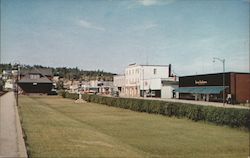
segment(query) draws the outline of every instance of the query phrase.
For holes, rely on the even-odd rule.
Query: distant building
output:
[[[14,88],[14,83],[15,83],[13,79],[8,79],[5,81],[4,88],[4,89],[9,90],[13,90]]]
[[[125,70],[125,75],[115,76],[114,77],[114,86],[122,92],[125,96],[132,97],[148,97],[169,98],[173,98],[174,96],[174,91],[173,91],[178,85],[177,79],[171,72],[171,65],[144,65],[130,64]]]
[[[96,85],[99,87],[99,93],[103,94],[107,94],[105,95],[110,94],[111,94],[113,87],[113,82],[111,81],[98,81],[100,82]]]
[[[51,80],[52,78],[52,70],[50,69],[37,69],[35,68],[29,71],[27,70],[24,71],[21,71],[21,78],[18,82],[18,86],[22,89],[23,93],[40,93],[47,94],[52,90],[53,86],[53,84]]]
[[[107,94],[111,94],[111,93],[113,86],[113,82],[109,81],[104,81],[92,80],[88,82],[82,82],[81,85],[81,90],[85,93],[96,93]]]
[[[223,89],[223,73],[207,74],[200,75],[184,76],[179,78],[179,88],[176,89],[176,92],[179,92],[179,95],[180,99],[197,100],[210,101],[219,102],[223,102],[223,91],[225,87],[225,102],[228,101],[232,103],[245,103],[250,101],[250,73],[228,72],[226,73],[225,74],[225,86]]]
[[[115,75],[113,76],[113,80],[114,90],[119,92],[120,95],[124,95],[123,94],[125,90],[125,75],[123,74],[121,75]]]
[[[3,70],[2,77],[3,80],[11,79],[13,77],[12,70]]]

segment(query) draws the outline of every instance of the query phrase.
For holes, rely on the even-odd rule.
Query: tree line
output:
[[[28,65],[20,65],[21,69],[24,70],[30,70],[34,68],[48,68],[52,70],[52,74],[55,76],[59,76],[61,78],[72,80],[74,80],[72,79],[85,81],[94,80],[113,81],[113,75],[115,75],[115,74],[110,72],[106,72],[102,70],[91,70],[89,71],[80,69],[77,67],[73,68],[63,67],[55,67],[57,68],[52,67],[48,67],[40,65],[32,65],[34,66]],[[10,70],[17,69],[17,65],[15,65],[8,63],[10,64],[0,64],[0,75],[3,71],[4,70]]]

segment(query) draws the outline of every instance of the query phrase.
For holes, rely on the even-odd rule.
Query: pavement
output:
[[[24,141],[23,136],[21,125],[16,104],[15,95],[14,97],[14,92],[9,92],[0,97],[0,158],[27,158],[27,153]]]

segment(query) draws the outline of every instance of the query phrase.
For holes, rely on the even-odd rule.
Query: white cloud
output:
[[[138,2],[145,6],[155,5],[157,2],[157,0],[139,0]]]
[[[98,26],[97,26],[90,22],[85,20],[79,20],[79,22],[78,22],[80,26],[88,29],[94,29],[100,31],[105,31],[105,28]]]
[[[158,26],[157,24],[153,23],[145,25],[144,26],[144,30],[146,30],[154,28]]]
[[[141,5],[146,6],[161,5],[166,5],[174,2],[176,0],[138,0],[137,2]]]
[[[134,29],[132,30],[137,31],[145,31],[158,27],[158,24],[151,22],[152,23],[148,23],[134,27]]]

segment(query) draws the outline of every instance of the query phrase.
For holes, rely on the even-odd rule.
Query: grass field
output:
[[[27,137],[27,141],[31,157],[119,157],[126,157],[130,158],[139,157],[189,158],[187,157],[214,158],[247,158],[248,154],[248,132],[239,129],[217,126],[202,122],[194,122],[184,119],[171,118],[158,115],[134,112],[128,110],[90,103],[75,104],[73,100],[64,99],[59,97],[32,97],[22,96],[20,99],[20,106],[19,108]]]

